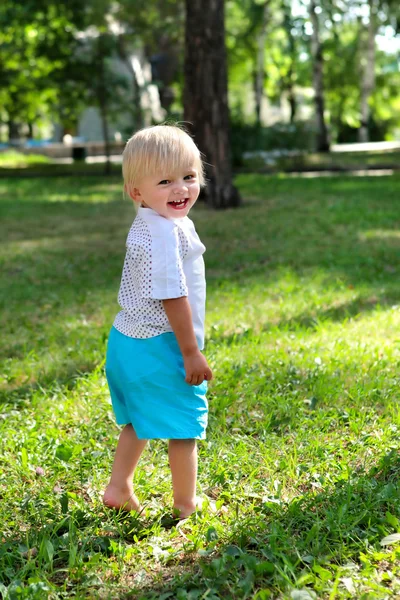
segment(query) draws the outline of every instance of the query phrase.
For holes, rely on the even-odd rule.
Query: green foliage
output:
[[[249,598],[258,599],[361,598],[379,600],[400,595],[399,380],[399,292],[398,177],[310,179],[241,175],[236,182],[246,202],[242,209],[213,213],[200,204],[192,214],[207,249],[208,299],[206,352],[216,376],[210,387],[210,425],[206,442],[200,444],[199,490],[208,500],[203,510],[179,527],[164,528],[162,518],[171,503],[170,479],[165,444],[151,442],[137,471],[135,486],[146,507],[142,516],[119,515],[101,506],[101,494],[109,475],[118,429],[113,422],[103,368],[107,335],[117,308],[116,298],[124,252],[124,240],[134,214],[132,205],[122,199],[120,179],[82,178],[0,180],[1,265],[4,276],[0,299],[3,318],[1,357],[0,481],[2,537],[0,549],[0,592],[4,599],[127,598],[148,600]]]
[[[313,149],[315,144],[315,132],[312,124],[305,122],[297,122],[292,124],[284,123],[278,123],[269,127],[262,127],[255,125],[246,124],[238,120],[232,122],[231,129],[231,148],[234,167],[243,167],[246,163],[246,154],[251,153],[265,153],[272,152],[285,154],[294,152],[309,151]],[[266,164],[263,159],[259,166]],[[256,166],[253,159],[252,165]]]
[[[117,76],[114,59],[127,54],[133,49],[142,50],[147,59],[169,58],[159,70],[157,81],[160,91],[173,88],[176,99],[169,111],[182,114],[184,18],[184,0],[121,0],[116,3],[106,0],[79,2],[47,2],[43,0],[17,1],[5,0],[0,7],[0,121],[10,126],[11,137],[16,137],[27,124],[40,129],[41,125],[56,119],[73,132],[83,107],[91,103],[99,106],[99,98],[109,95],[107,102],[109,117],[125,111],[132,116],[132,127],[141,124],[140,93],[124,87],[123,78]],[[302,2],[295,5],[289,0],[268,0],[266,23],[264,17],[265,0],[226,0],[226,42],[228,54],[230,105],[235,115],[239,114],[244,123],[255,122],[254,97],[255,74],[260,67],[265,71],[263,95],[275,106],[290,102],[292,115],[297,111],[297,118],[311,119],[313,110],[309,91],[313,88],[310,52],[310,30],[306,8],[301,11]],[[365,27],[360,11],[367,0],[349,0],[345,3],[327,0],[321,3],[321,34],[325,64],[326,109],[332,141],[350,141],[360,123],[360,66],[364,52],[361,41]],[[399,80],[397,54],[384,49],[378,52],[376,68],[377,86],[370,100],[373,114],[371,121],[371,136],[393,137],[399,127],[400,110],[398,96]],[[396,31],[399,18],[399,6],[396,0],[382,0],[378,9],[379,34]],[[264,65],[257,64],[259,41],[265,24],[265,37]]]
[[[280,99],[283,93],[287,91],[290,86],[310,86],[310,63],[299,59],[299,55],[304,53],[307,49],[307,40],[304,34],[304,18],[292,18],[289,3],[274,0],[268,3],[267,33],[265,55],[265,94],[273,101]],[[260,31],[262,13],[264,3],[242,2],[231,0],[226,3],[227,20],[226,27],[229,73],[229,86],[232,108],[242,112],[244,120],[253,121],[253,115],[249,115],[247,106],[252,95],[253,82],[256,68],[257,46],[257,37]]]
[[[326,114],[332,140],[342,142],[353,141],[351,137],[360,125],[360,85],[361,65],[364,51],[360,43],[363,27],[360,17],[360,6],[363,2],[339,3],[328,1],[321,3],[320,23],[324,62],[324,80],[326,96]],[[310,48],[310,31],[306,11],[298,11],[294,18],[291,3],[284,1],[270,3],[265,54],[265,96],[272,102],[289,101],[291,94],[297,102],[297,110],[302,103],[307,109],[308,105],[301,90],[312,89],[312,78]],[[246,3],[230,0],[227,4],[227,41],[229,64],[230,99],[235,114],[239,112],[244,122],[254,122],[254,112],[248,108],[252,103],[256,55],[257,32],[260,26],[260,8],[263,3]],[[396,52],[377,51],[376,73],[377,85],[370,101],[374,112],[371,121],[371,139],[389,139],[400,125],[399,117],[398,94],[399,78]],[[395,3],[382,2],[379,14],[379,33],[385,33],[384,26],[394,25],[399,6]]]
[[[150,2],[147,0],[135,0],[133,11],[132,0],[120,0],[115,8],[114,17],[129,27],[129,33],[136,39],[140,40],[145,47],[148,58],[153,54],[157,54],[161,50],[165,50],[165,46],[176,46],[179,51],[183,52],[184,28],[184,4],[183,0],[153,0]]]
[[[363,58],[364,50],[360,42],[362,27],[359,21],[344,14],[339,15],[341,20],[335,21],[331,13],[328,22],[331,28],[331,35],[327,29],[324,33],[325,86],[326,90],[327,108],[329,112],[331,133],[338,142],[343,143],[357,141],[357,132],[360,125],[360,100],[361,70],[360,65]],[[390,132],[396,130],[400,124],[398,117],[398,92],[399,78],[396,55],[377,50],[376,57],[376,86],[370,102],[373,109],[369,128],[371,141],[378,141],[390,137]],[[342,60],[337,60],[339,48]]]
[[[33,2],[2,2],[0,6],[0,106],[1,121],[10,123],[14,128],[14,135],[18,138],[18,130],[22,124],[33,123],[39,124],[54,114],[59,92],[58,84],[63,68],[75,46],[72,23],[79,25],[82,12],[82,4],[75,1],[67,3],[45,3],[37,0]]]

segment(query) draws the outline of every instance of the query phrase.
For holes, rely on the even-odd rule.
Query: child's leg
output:
[[[192,439],[176,439],[169,441],[169,459],[172,477],[174,504],[174,510],[179,511],[180,518],[185,518],[191,514],[196,508],[196,492],[197,470],[197,451],[196,440]]]
[[[113,508],[140,511],[140,504],[137,498],[133,492],[133,474],[143,450],[148,440],[139,440],[131,424],[125,426],[120,435],[115,455],[110,481],[104,493],[103,501],[105,505]]]

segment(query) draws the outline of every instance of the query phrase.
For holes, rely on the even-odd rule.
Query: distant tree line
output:
[[[300,119],[301,90],[312,90],[309,101],[315,130],[316,150],[327,151],[333,141],[359,140],[368,141],[371,136],[388,136],[400,126],[400,97],[399,54],[395,47],[400,20],[400,3],[395,0],[228,0],[117,0],[3,0],[0,5],[0,121],[6,128],[9,140],[18,139],[23,131],[33,137],[38,124],[51,120],[62,123],[66,131],[73,131],[85,106],[97,106],[101,118],[104,141],[108,144],[108,125],[113,116],[122,111],[131,116],[132,130],[144,123],[141,95],[144,89],[129,59],[133,50],[140,50],[150,63],[165,114],[190,120],[202,147],[228,148],[229,142],[228,96],[233,119],[262,127],[265,98],[276,105],[285,100],[290,109],[288,121],[294,125]],[[116,57],[126,63],[132,79],[129,83],[112,68],[112,59]],[[204,119],[219,138],[208,139],[204,128],[196,130],[196,121]],[[234,203],[234,192],[221,191],[221,205]],[[228,160],[230,151],[222,150],[221,158],[214,154],[215,164]],[[392,45],[384,47],[378,43],[383,32]],[[224,193],[230,200],[223,200]]]

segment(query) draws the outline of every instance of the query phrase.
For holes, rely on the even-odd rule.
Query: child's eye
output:
[[[190,175],[186,175],[184,178],[185,180],[189,180],[194,178],[195,176],[192,174],[188,174]]]
[[[164,185],[169,183],[169,180],[161,180],[158,185]]]

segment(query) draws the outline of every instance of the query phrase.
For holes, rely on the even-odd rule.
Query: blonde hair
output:
[[[200,152],[193,140],[181,126],[165,124],[145,128],[136,132],[128,141],[124,150],[122,167],[125,189],[136,185],[143,176],[150,176],[160,173],[171,176],[182,170],[188,170],[194,167],[198,172],[200,186],[205,184],[204,167]]]

